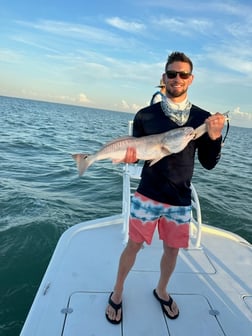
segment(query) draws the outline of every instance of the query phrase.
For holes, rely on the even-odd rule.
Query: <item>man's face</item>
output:
[[[174,62],[171,64],[169,64],[163,77],[164,81],[166,84],[166,93],[169,98],[180,98],[181,102],[186,96],[187,91],[193,80],[193,76],[191,73],[190,65],[188,63],[182,62]],[[176,72],[182,73],[181,74],[176,74]]]

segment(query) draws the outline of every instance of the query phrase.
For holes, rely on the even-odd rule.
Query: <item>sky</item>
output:
[[[182,51],[190,57],[194,65],[194,80],[188,91],[189,98],[191,102],[213,113],[230,111],[230,123],[239,126],[252,127],[252,0],[190,0],[122,0],[118,1],[106,0],[36,0],[0,0],[0,95],[63,103],[81,106],[134,113],[141,108],[149,104],[152,95],[157,89],[168,55],[174,51]]]

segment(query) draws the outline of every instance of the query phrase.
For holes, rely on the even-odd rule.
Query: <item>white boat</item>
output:
[[[22,330],[21,336],[92,336],[108,336],[121,335],[125,336],[158,335],[183,336],[187,335],[198,336],[252,336],[252,246],[244,239],[230,232],[202,224],[200,206],[195,188],[192,185],[193,203],[193,216],[191,224],[191,236],[189,249],[180,249],[177,265],[169,284],[169,291],[179,306],[180,316],[175,320],[170,320],[163,314],[159,303],[154,297],[152,292],[156,285],[159,275],[159,263],[162,252],[162,245],[156,234],[151,245],[145,247],[139,252],[137,260],[126,281],[123,299],[123,322],[117,326],[109,323],[105,317],[105,308],[115,280],[119,257],[127,239],[127,227],[131,193],[131,188],[139,177],[139,167],[134,165],[126,165],[123,174],[123,202],[122,213],[108,217],[84,222],[71,227],[61,236],[35,298]]]

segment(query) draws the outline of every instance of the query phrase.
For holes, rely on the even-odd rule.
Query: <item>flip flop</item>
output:
[[[122,309],[122,302],[121,302],[118,304],[116,304],[116,303],[112,301],[111,297],[112,297],[113,292],[112,292],[109,297],[108,303],[115,311],[117,316],[118,309]],[[113,324],[120,324],[122,320],[122,311],[121,314],[121,319],[119,320],[114,320],[110,319],[107,313],[107,311],[105,314],[108,321]]]
[[[155,289],[154,288],[153,293],[155,297],[160,303],[163,313],[169,318],[172,319],[176,319],[179,315],[179,313],[173,316],[169,315],[168,311],[165,308],[165,306],[168,306],[172,311],[172,309],[171,305],[172,307],[173,300],[171,296],[170,295],[170,299],[167,301],[160,298],[157,294]]]

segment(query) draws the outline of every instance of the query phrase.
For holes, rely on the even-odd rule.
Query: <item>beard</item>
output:
[[[186,95],[187,89],[179,90],[171,88],[166,88],[166,92],[168,95],[168,97],[175,98],[183,96],[185,93]]]

